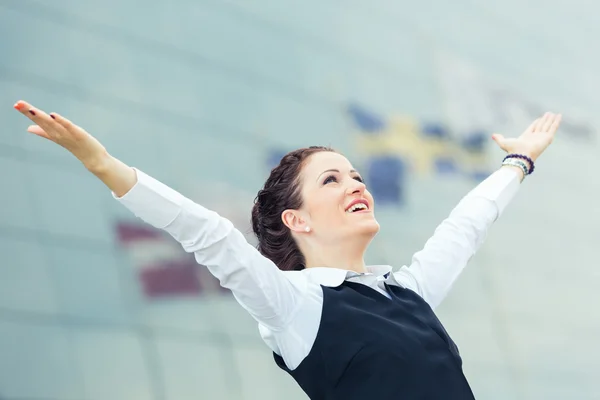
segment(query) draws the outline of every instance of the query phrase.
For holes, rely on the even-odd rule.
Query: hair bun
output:
[[[258,191],[252,210],[252,228],[258,240],[258,249],[261,254],[272,261],[280,270],[302,270],[305,266],[305,261],[290,231],[283,222],[281,216],[286,209],[299,209],[302,205],[302,199],[299,188],[299,177],[305,160],[314,153],[334,150],[324,147],[313,147],[299,149],[289,153],[282,158],[278,166],[273,168],[262,189]]]

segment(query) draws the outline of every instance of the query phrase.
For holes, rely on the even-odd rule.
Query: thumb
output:
[[[28,127],[27,131],[34,134],[45,138],[51,140],[51,139],[48,135],[42,128],[37,125],[32,125]]]
[[[501,148],[505,148],[504,147],[506,141],[505,137],[501,134],[494,134],[493,133],[492,138]]]

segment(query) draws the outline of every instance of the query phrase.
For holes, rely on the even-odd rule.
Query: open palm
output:
[[[548,112],[541,117],[537,119],[517,138],[506,138],[500,134],[495,134],[491,137],[497,143],[500,148],[508,153],[514,153],[526,155],[535,161],[545,150],[552,142],[560,124],[562,117],[561,115]]]
[[[56,113],[47,113],[40,109],[24,101],[20,101],[15,104],[14,108],[20,112],[36,124],[30,125],[26,131],[49,140],[61,146],[70,152],[88,167],[97,161],[106,154],[106,150],[102,144],[82,128]]]

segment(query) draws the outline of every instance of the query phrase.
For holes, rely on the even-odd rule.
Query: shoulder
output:
[[[300,288],[304,287],[305,289],[310,283],[309,275],[305,273],[305,269],[301,271],[282,271],[283,276],[295,286],[295,287]]]
[[[323,306],[323,294],[321,285],[311,278],[311,274],[301,271],[283,271],[284,275],[302,295],[296,309],[283,329],[274,331],[259,323],[258,326],[261,337],[267,346],[276,354],[282,357],[287,367],[292,370],[298,367],[304,358],[309,354],[318,334]]]

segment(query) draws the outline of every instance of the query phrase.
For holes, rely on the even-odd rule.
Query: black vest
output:
[[[337,287],[323,287],[324,302],[319,329],[315,342],[309,354],[294,371],[290,371],[280,356],[274,354],[276,363],[293,377],[312,400],[351,400],[417,400],[473,400],[474,396],[462,371],[462,361],[457,348],[428,304],[415,292],[398,286],[386,285],[391,300],[373,289],[361,284],[346,281]]]

